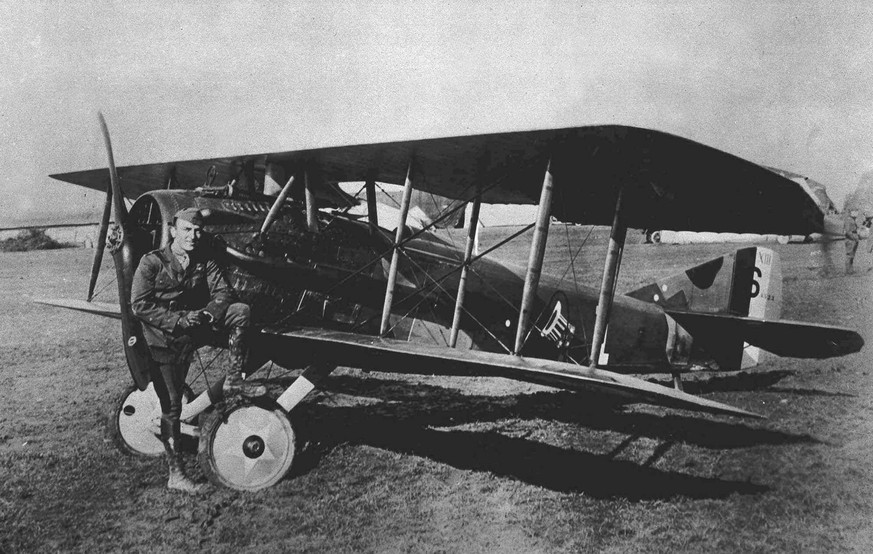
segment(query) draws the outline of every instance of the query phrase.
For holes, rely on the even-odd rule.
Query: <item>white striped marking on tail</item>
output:
[[[778,320],[781,315],[782,289],[782,276],[778,253],[767,248],[757,247],[755,257],[755,264],[751,290],[748,317],[764,320]],[[762,350],[745,342],[741,366],[741,370],[758,365],[762,360]]]

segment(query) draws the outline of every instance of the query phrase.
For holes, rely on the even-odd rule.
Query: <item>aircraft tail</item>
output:
[[[639,300],[656,303],[664,308],[671,328],[667,354],[674,365],[715,361],[721,370],[735,370],[749,368],[762,362],[765,352],[799,358],[826,358],[858,352],[865,343],[857,332],[839,327],[781,320],[782,283],[781,266],[778,253],[764,247],[748,247],[689,269],[684,272],[633,291],[628,295]]]
[[[775,251],[762,247],[746,247],[633,291],[627,295],[637,299],[660,304],[672,319],[671,328],[676,336],[671,342],[674,348],[670,361],[687,364],[700,346],[723,369],[737,369],[751,367],[762,361],[763,349],[744,340],[741,332],[727,337],[713,332],[713,325],[701,325],[700,321],[709,321],[704,315],[717,316],[722,319],[739,318],[746,320],[776,321],[781,317],[782,281],[780,258]],[[702,317],[679,319],[672,314],[694,313]],[[693,342],[694,349],[688,346]]]
[[[778,253],[763,247],[746,247],[691,268],[680,273],[657,281],[628,293],[630,297],[660,305],[665,309],[720,314],[730,314],[768,320],[777,319],[781,316],[782,285],[781,266]]]

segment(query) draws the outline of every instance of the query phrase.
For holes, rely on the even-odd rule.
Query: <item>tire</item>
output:
[[[201,428],[198,456],[199,463],[204,474],[214,484],[241,491],[255,491],[269,487],[280,481],[290,470],[297,452],[297,441],[293,426],[284,411],[273,400],[263,399],[254,404],[240,406],[223,415],[217,410],[207,416]]]
[[[160,403],[151,382],[145,391],[140,391],[134,384],[123,389],[110,406],[108,429],[109,437],[117,448],[126,455],[151,458],[164,455],[164,448],[160,438],[159,420],[161,413]],[[188,402],[193,394],[186,384],[183,394],[183,404]]]

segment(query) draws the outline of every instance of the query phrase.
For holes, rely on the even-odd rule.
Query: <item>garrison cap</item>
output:
[[[187,221],[195,225],[203,226],[204,222],[204,214],[199,210],[195,208],[185,208],[175,213],[174,222],[179,219]]]

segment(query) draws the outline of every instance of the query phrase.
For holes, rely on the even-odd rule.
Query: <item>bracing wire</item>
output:
[[[377,263],[381,263],[382,259],[396,249],[401,250],[407,244],[431,229],[466,205],[466,202],[458,202],[458,204],[445,212],[423,228],[414,232],[396,244],[392,244],[390,248],[386,250],[365,264],[336,283],[327,290],[321,294],[326,296],[331,294],[335,290],[353,278],[361,275]],[[276,325],[281,325],[300,312],[300,306],[295,311],[282,318]],[[481,194],[500,184],[502,180],[498,180],[493,183],[477,194]],[[470,184],[458,195],[462,197],[476,185]]]

